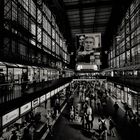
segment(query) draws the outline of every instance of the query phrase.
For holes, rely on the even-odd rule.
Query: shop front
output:
[[[6,140],[9,140],[11,138],[12,134],[12,132],[16,130],[16,126],[15,123],[19,118],[19,108],[15,109],[14,110],[9,112],[2,116],[2,127],[3,129],[1,133],[2,133],[2,137]]]
[[[15,131],[19,138],[20,139],[23,137],[25,128],[26,129],[29,129],[31,136],[32,134],[32,139],[34,139],[34,137],[38,137],[38,139],[40,135],[41,137],[42,129],[47,129],[47,113],[51,111],[52,114],[54,114],[54,105],[52,101],[52,99],[54,99],[55,107],[57,106],[58,108],[58,104],[56,103],[59,103],[60,109],[62,108],[65,102],[64,102],[66,98],[66,89],[69,85],[69,83],[62,86],[43,95],[35,99],[30,102],[28,102],[18,108],[11,111],[2,116],[1,121],[0,120],[1,124],[2,136],[6,139],[4,140],[9,140],[10,138],[13,134],[12,132]],[[53,120],[55,119],[54,117]]]
[[[140,115],[140,97],[139,92],[135,91],[130,89],[129,92],[130,95],[129,96],[131,95],[132,96],[128,98],[131,98],[131,105],[132,109],[134,112],[138,112]]]

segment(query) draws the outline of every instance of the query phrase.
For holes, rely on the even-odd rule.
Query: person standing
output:
[[[52,130],[52,126],[53,122],[52,117],[51,110],[48,110],[47,116],[48,124],[49,132],[52,137],[53,135]]]
[[[60,112],[60,101],[58,97],[55,99],[55,104],[54,108],[55,116],[57,117]]]
[[[88,130],[90,131],[91,130],[93,126],[93,123],[92,112],[93,114],[91,106],[89,105],[87,109],[87,115],[88,123],[87,121],[88,125]]]
[[[129,115],[128,114],[129,107],[127,103],[125,103],[124,106],[125,112],[125,116]]]
[[[75,117],[74,114],[74,107],[72,106],[70,110],[70,121],[73,121]]]
[[[82,51],[84,51],[84,43],[85,35],[79,35],[78,40],[78,48],[77,52]]]
[[[109,115],[109,132],[110,136],[111,136],[115,137],[115,131],[114,133],[115,125],[113,121]]]
[[[100,113],[101,103],[100,98],[97,98],[96,102],[97,106],[97,110],[99,114]]]
[[[28,81],[28,73],[23,71],[22,76],[21,80],[22,78],[22,90],[23,92],[26,88]]]

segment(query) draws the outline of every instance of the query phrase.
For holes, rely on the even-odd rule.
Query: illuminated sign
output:
[[[45,95],[44,95],[40,97],[40,103],[43,103],[45,100]]]
[[[62,85],[60,88],[60,92],[63,88],[63,87]]]
[[[97,69],[98,71],[101,64],[100,58],[101,56],[101,33],[89,33],[87,34],[78,34],[76,35],[77,39],[77,55],[76,59],[77,63],[87,64],[91,64],[96,65],[98,69]],[[88,69],[87,67],[86,69]]]
[[[98,70],[98,66],[96,65],[89,64],[91,65],[85,64],[78,64],[76,65],[76,69],[77,71],[84,70],[93,70],[97,71]]]
[[[30,110],[31,108],[31,102],[28,103],[20,107],[20,113],[21,115]]]
[[[70,83],[66,83],[68,84],[65,84],[65,87],[69,86]]]
[[[54,90],[52,91],[51,92],[51,97],[55,94]]]
[[[2,126],[3,126],[15,119],[19,117],[19,109],[16,109],[6,114],[2,117]]]
[[[55,92],[56,95],[58,93],[58,89],[55,89],[54,93]]]
[[[36,99],[32,101],[32,106],[33,108],[39,105],[39,98],[36,98]]]
[[[58,89],[58,93],[60,90],[60,86]]]
[[[51,95],[50,96],[50,92],[49,91],[46,95],[46,99],[49,99]]]

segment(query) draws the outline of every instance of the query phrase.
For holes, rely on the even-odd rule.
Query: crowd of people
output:
[[[92,135],[92,140],[105,140],[108,134],[109,135],[114,137],[115,135],[115,124],[111,117],[109,116],[107,116],[106,109],[107,101],[107,97],[106,93],[103,93],[99,90],[98,90],[97,86],[100,86],[100,82],[96,81],[77,81],[73,83],[77,85],[77,90],[76,92],[79,97],[79,102],[81,105],[79,116],[80,118],[81,116],[81,122],[82,130],[87,132],[88,133],[90,132]],[[70,110],[70,119],[72,122],[75,118],[75,106],[72,106]],[[94,123],[97,123],[97,122],[94,122],[95,119],[93,118],[97,117],[99,118],[98,120],[98,129],[95,130],[94,127]],[[107,126],[107,122],[109,122],[109,127]]]
[[[117,100],[110,100],[110,96],[108,95],[106,90],[103,86],[103,82],[98,79],[94,79],[96,80],[80,80],[74,81],[73,85],[73,89],[76,89],[76,93],[79,97],[79,102],[81,105],[79,116],[80,118],[81,116],[81,122],[82,130],[89,132],[93,132],[92,133],[93,140],[96,140],[95,137],[100,140],[104,140],[107,136],[115,137],[116,135],[116,125],[117,121],[120,116],[119,114],[121,113],[122,117],[124,112],[124,118],[126,122],[136,129],[140,130],[140,116],[138,112],[134,112],[130,106],[126,103],[125,102],[123,107]],[[72,122],[75,118],[75,106],[73,105],[70,111],[70,116]],[[95,130],[95,124],[97,125],[98,123],[98,130]],[[110,105],[111,111],[107,110],[109,104]],[[100,119],[97,120],[99,121],[95,121],[95,117]]]
[[[80,124],[83,132],[90,134],[92,140],[106,140],[108,136],[110,137],[114,137],[117,135],[116,132],[116,125],[113,118],[112,117],[108,112],[107,108],[108,100],[108,96],[106,90],[102,90],[103,86],[102,87],[103,82],[98,79],[94,79],[96,80],[87,80],[89,81],[84,80],[74,81],[70,86],[69,90],[68,90],[70,95],[68,96],[67,100],[68,102],[75,99],[74,98],[75,94],[78,98],[78,102],[74,103],[75,102],[71,102],[69,110],[69,119],[71,123],[75,123],[75,122],[80,120]],[[54,114],[56,118],[58,116],[56,115],[60,113],[60,101],[58,96],[56,96],[54,103],[54,109],[52,110],[48,110],[46,116],[50,135],[53,136],[53,122]],[[27,127],[24,130],[22,137],[21,137],[20,133],[17,133],[19,128],[17,126],[17,129],[13,131],[10,140],[27,139],[29,140],[34,138],[31,132],[35,130],[35,129],[32,122],[32,128],[31,125]],[[139,118],[140,118],[138,113],[137,112],[134,114],[127,104],[124,104],[125,114],[133,124],[138,125],[140,121]],[[33,115],[32,113],[29,115],[27,115],[26,120],[27,122],[31,122],[32,119],[36,122],[40,120],[40,114]],[[119,110],[120,107],[116,100],[116,102],[112,106],[114,110],[114,115],[117,117]],[[70,97],[71,94],[71,99]]]

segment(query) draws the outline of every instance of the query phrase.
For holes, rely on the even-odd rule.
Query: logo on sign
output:
[[[35,107],[38,105],[39,105],[39,98],[36,99],[32,101],[32,106]]]

